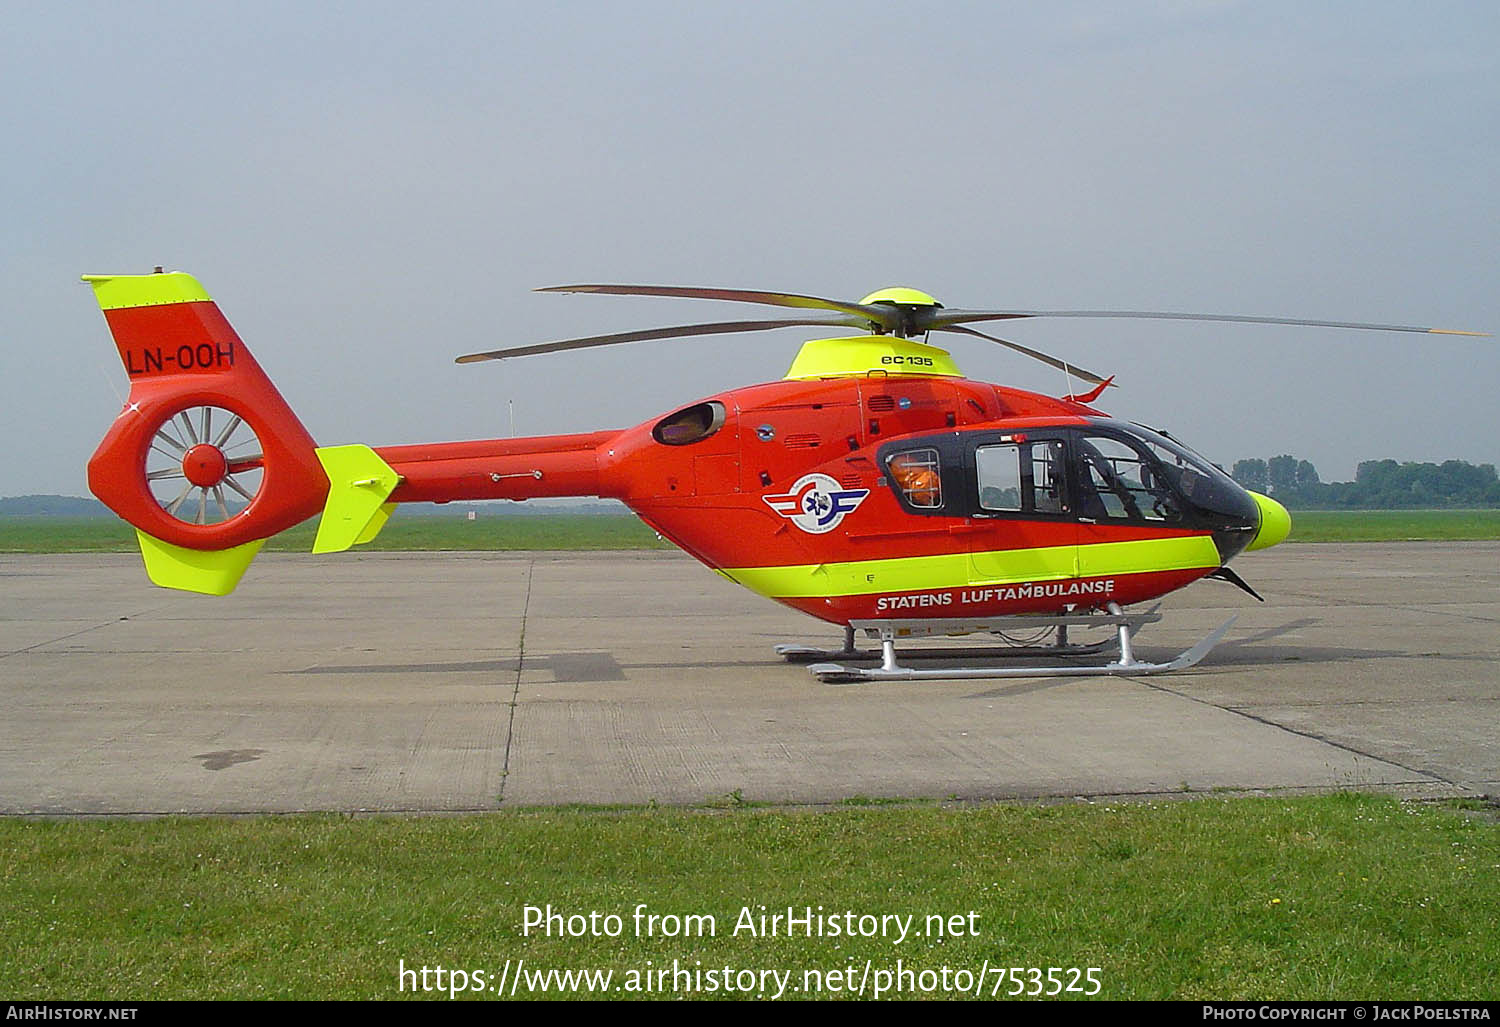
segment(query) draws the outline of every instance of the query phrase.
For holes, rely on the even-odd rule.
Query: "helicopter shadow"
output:
[[[1287,642],[1268,644],[1273,640],[1322,622],[1317,618],[1301,618],[1240,638],[1227,640],[1216,647],[1210,658],[1214,666],[1225,667],[1272,666],[1287,663],[1322,664],[1398,658],[1436,659],[1463,662],[1488,662],[1491,657],[1475,654],[1460,654],[1393,648],[1368,648]]]
[[[1291,663],[1317,664],[1419,656],[1426,658],[1441,654],[1418,654],[1386,649],[1267,643],[1321,623],[1319,618],[1300,618],[1269,627],[1240,638],[1225,640],[1214,648],[1205,664],[1210,667],[1260,667]],[[1030,681],[970,694],[967,698],[1007,698],[1078,682],[1085,678],[1064,676]],[[1147,644],[1137,644],[1136,654],[1143,659],[1166,661],[1171,658],[1171,651]],[[1480,657],[1452,656],[1444,658],[1470,660]]]

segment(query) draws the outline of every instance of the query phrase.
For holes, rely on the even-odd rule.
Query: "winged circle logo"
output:
[[[846,515],[855,511],[869,494],[870,489],[844,489],[836,479],[824,474],[816,473],[806,475],[796,481],[788,493],[763,496],[764,501],[778,514],[789,519],[802,531],[813,534],[823,534],[836,528]]]

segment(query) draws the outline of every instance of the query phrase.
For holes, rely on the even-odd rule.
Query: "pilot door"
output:
[[[1141,442],[1124,432],[1103,428],[1077,429],[1070,440],[1073,451],[1073,490],[1079,526],[1080,575],[1094,577],[1165,569],[1176,551],[1162,547],[1170,539],[1193,533],[1181,501]],[[1194,566],[1203,560],[1189,560]]]

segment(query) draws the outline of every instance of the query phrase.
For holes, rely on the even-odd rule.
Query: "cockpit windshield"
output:
[[[1223,518],[1236,523],[1257,523],[1258,513],[1253,500],[1229,475],[1193,450],[1167,435],[1141,425],[1099,419],[1092,423],[1129,437],[1132,449],[1143,450],[1139,487],[1125,474],[1123,486],[1110,481],[1111,489],[1100,488],[1101,495],[1111,491],[1121,496],[1129,519],[1178,521],[1179,517],[1168,499],[1167,492],[1174,493],[1187,503],[1189,508],[1215,522]],[[1088,456],[1087,444],[1099,442],[1089,433],[1082,441],[1085,463]],[[1130,465],[1116,459],[1113,463],[1117,470]],[[1140,507],[1139,516],[1131,509],[1132,505]],[[1149,511],[1143,499],[1150,495]],[[1120,516],[1111,509],[1111,516]]]
[[[1131,424],[1127,430],[1143,441],[1160,462],[1160,470],[1182,494],[1198,505],[1213,509],[1212,498],[1226,490],[1237,494],[1240,489],[1230,476],[1188,447],[1164,434],[1137,424]]]

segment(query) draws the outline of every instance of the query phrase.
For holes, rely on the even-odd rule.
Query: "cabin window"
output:
[[[980,509],[985,512],[1006,513],[1030,512],[1039,513],[1060,513],[1064,511],[1063,486],[1065,475],[1065,448],[1061,440],[1039,440],[982,446],[974,450]]]
[[[1003,512],[1019,512],[1022,508],[1021,500],[1022,488],[1020,469],[1020,444],[1003,444],[979,447],[976,451],[976,464],[981,508],[986,511]]]
[[[1061,440],[1034,441],[1031,446],[1032,489],[1033,511],[1045,513],[1062,513],[1065,508],[1063,500],[1063,481],[1065,477],[1065,447]]]
[[[658,422],[652,431],[653,438],[662,445],[681,446],[698,442],[711,436],[723,426],[726,416],[726,408],[722,403],[711,401],[695,405],[675,413]]]
[[[907,451],[893,455],[886,464],[890,480],[898,488],[909,505],[918,509],[935,509],[943,506],[940,459],[936,449],[926,448]]]

